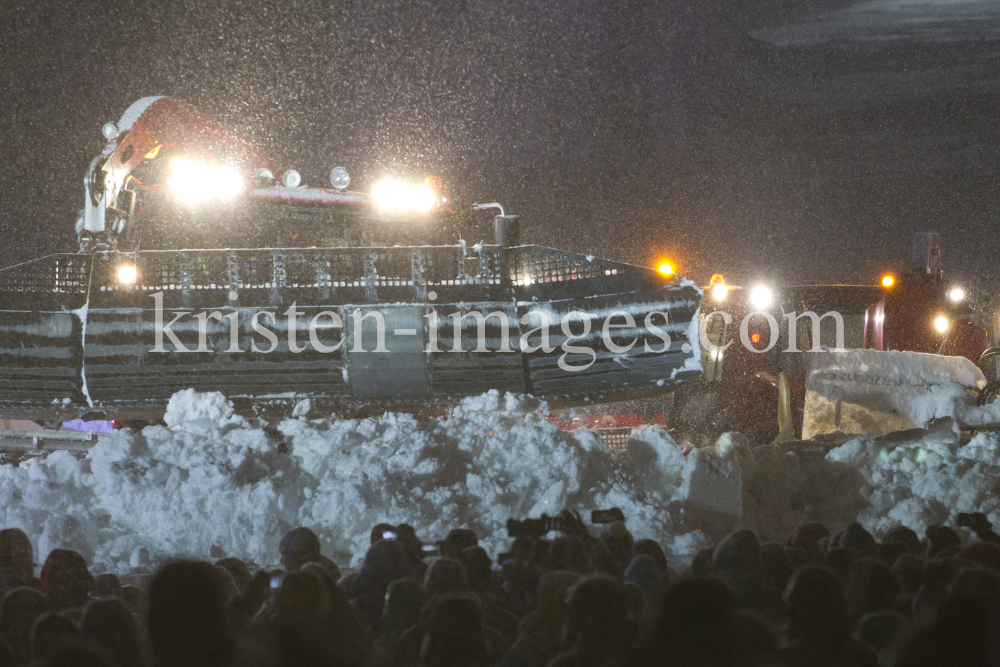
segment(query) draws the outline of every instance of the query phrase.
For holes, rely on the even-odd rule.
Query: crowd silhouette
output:
[[[491,557],[471,530],[456,528],[429,550],[408,525],[372,527],[370,547],[359,570],[344,570],[322,553],[319,538],[305,526],[288,531],[279,544],[281,569],[267,570],[228,556],[212,562],[175,561],[127,575],[91,574],[81,554],[60,548],[48,554],[36,577],[31,542],[20,528],[0,530],[0,664],[120,667],[283,667],[321,665],[349,667],[612,667],[634,665],[685,667],[762,666],[788,667],[1000,665],[1000,538],[980,514],[971,527],[977,539],[965,543],[949,526],[930,526],[923,537],[903,525],[892,528],[879,542],[857,522],[833,534],[821,523],[801,523],[786,544],[760,543],[752,532],[742,529],[696,554],[689,567],[672,570],[660,546],[652,539],[635,540],[622,522],[588,528],[578,516],[565,511],[559,536],[518,534],[507,552]]]

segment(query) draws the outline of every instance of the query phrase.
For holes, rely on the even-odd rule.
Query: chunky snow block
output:
[[[821,434],[837,432],[874,435],[925,426],[934,419],[952,417],[962,424],[995,422],[992,406],[976,408],[973,400],[979,388],[986,384],[985,378],[976,365],[964,358],[912,352],[864,350],[813,351],[806,387],[802,438],[808,439]]]
[[[687,526],[697,528],[712,536],[724,535],[738,527],[742,514],[742,470],[732,463],[696,448],[689,454],[681,474],[683,479],[678,494],[684,498],[685,519]]]

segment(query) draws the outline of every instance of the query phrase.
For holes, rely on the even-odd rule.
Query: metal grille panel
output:
[[[0,292],[82,294],[87,292],[89,272],[92,258],[88,256],[66,254],[53,255],[0,270]]]
[[[617,457],[625,454],[627,450],[627,445],[632,433],[632,428],[610,428],[608,429],[595,429],[594,432],[605,444],[613,456]]]
[[[541,283],[559,282],[616,275],[631,267],[627,265],[577,254],[564,252],[539,246],[523,246],[515,249],[512,259],[511,278],[515,285],[523,286]]]
[[[101,255],[107,289],[119,289],[113,274],[122,263],[136,264],[137,283],[129,289],[158,291],[163,290],[304,288],[433,286],[500,284],[503,250],[495,246],[476,246],[475,255],[467,257],[464,246],[396,248],[290,249],[195,251],[146,251],[131,255]],[[23,276],[19,274],[15,280],[52,284],[52,268],[47,264]]]

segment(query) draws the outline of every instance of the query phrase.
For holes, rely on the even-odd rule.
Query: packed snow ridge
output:
[[[614,459],[594,432],[562,432],[546,419],[546,405],[529,397],[491,392],[462,402],[449,417],[421,421],[401,413],[360,420],[308,419],[308,403],[278,425],[279,438],[235,415],[232,404],[221,394],[186,390],[172,397],[162,426],[150,426],[137,433],[126,430],[102,439],[83,461],[64,451],[0,467],[2,527],[21,527],[34,541],[40,563],[54,547],[80,551],[98,571],[129,572],[132,552],[144,546],[154,563],[177,557],[207,559],[213,546],[260,565],[276,565],[279,537],[292,526],[305,525],[318,532],[327,554],[344,566],[358,564],[368,545],[370,528],[379,522],[410,523],[425,542],[443,538],[452,527],[472,527],[492,555],[507,547],[505,520],[575,509],[622,508],[633,536],[656,538],[676,563],[687,561],[696,550],[741,525],[752,529],[764,540],[783,540],[800,520],[820,520],[834,529],[856,519],[877,534],[900,522],[919,531],[931,523],[954,523],[956,512],[981,511],[1000,524],[1000,502],[992,491],[1000,479],[1000,438],[983,432],[964,443],[948,420],[934,427],[880,437],[832,438],[749,449],[740,434],[725,434],[712,448],[684,452],[660,426],[636,428],[625,456]]]

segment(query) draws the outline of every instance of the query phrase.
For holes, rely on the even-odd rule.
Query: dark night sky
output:
[[[930,3],[915,9],[885,0],[861,4],[841,1],[737,0],[717,3],[592,0],[548,4],[516,0],[374,1],[251,3],[249,2],[0,2],[0,92],[0,217],[7,240],[0,249],[0,265],[72,248],[85,168],[101,146],[100,127],[142,96],[163,94],[182,98],[256,142],[315,185],[325,185],[329,167],[344,164],[362,189],[382,175],[441,174],[460,204],[497,199],[522,216],[527,241],[649,265],[664,253],[699,281],[718,271],[740,281],[762,276],[794,281],[870,281],[885,267],[905,268],[914,231],[931,230],[945,234],[945,266],[954,276],[996,288],[990,265],[1000,245],[992,233],[998,218],[997,172],[1000,165],[1000,10],[995,2]]]

